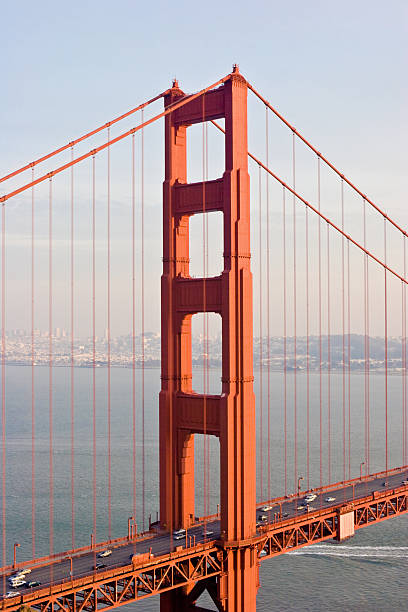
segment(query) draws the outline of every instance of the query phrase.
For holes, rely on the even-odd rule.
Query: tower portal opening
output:
[[[221,395],[222,350],[222,323],[221,316],[216,313],[210,312],[196,314],[192,318],[192,388],[194,392],[209,395]]]

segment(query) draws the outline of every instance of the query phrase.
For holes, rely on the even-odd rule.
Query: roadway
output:
[[[160,532],[143,540],[131,541],[110,547],[112,554],[104,558],[97,557],[100,550],[86,552],[72,556],[72,576],[78,578],[95,574],[106,569],[94,570],[96,563],[103,563],[107,570],[130,565],[132,554],[141,554],[150,552],[156,557],[167,554],[178,546],[185,548],[186,544],[208,542],[220,539],[220,521],[217,519],[189,528],[186,536],[178,539],[167,532]],[[317,497],[307,506],[304,501],[305,491],[299,496],[292,496],[257,506],[257,526],[281,522],[297,516],[305,516],[310,511],[333,507],[370,495],[376,491],[392,490],[401,486],[408,478],[408,468],[386,477],[382,475],[347,485],[314,492]],[[10,571],[0,579],[0,597],[3,598],[5,593],[12,591],[22,594],[27,594],[32,590],[46,586],[52,583],[56,584],[70,578],[71,568],[71,561],[68,556],[54,561],[50,564],[35,568],[26,576],[27,584],[31,581],[38,581],[41,586],[31,588],[26,585],[12,589],[7,580],[10,575]],[[268,519],[261,521],[261,515],[266,515]],[[270,510],[263,510],[267,506]]]

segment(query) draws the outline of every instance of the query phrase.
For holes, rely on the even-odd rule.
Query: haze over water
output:
[[[327,542],[261,563],[258,611],[265,612],[278,610],[383,611],[407,607],[408,519],[404,516],[358,531],[354,538],[342,544]],[[15,540],[22,545],[17,551],[17,560],[31,559],[31,369],[27,367],[6,366],[6,463],[7,555],[11,561]],[[126,535],[128,517],[132,515],[132,370],[124,368],[114,368],[112,375],[112,538]],[[70,412],[70,368],[60,367],[53,370],[54,426],[54,551],[71,549]],[[75,544],[81,547],[89,542],[92,529],[92,369],[76,368],[75,373]],[[48,368],[37,367],[35,371],[36,451],[36,555],[48,554],[49,542],[49,441]],[[160,370],[153,369],[145,371],[146,528],[149,514],[155,518],[158,507],[158,395],[160,387]],[[97,541],[107,540],[107,384],[106,369],[96,369],[97,395]],[[273,498],[284,493],[283,467],[283,374],[272,371],[270,410],[271,436],[271,491]],[[371,472],[384,469],[384,375],[378,373],[371,376]],[[352,418],[351,437],[352,456],[351,477],[359,476],[360,462],[364,460],[364,413],[364,374],[354,373],[351,377]],[[342,372],[331,374],[332,448],[331,481],[343,479],[342,414]],[[401,466],[401,376],[394,374],[389,376],[389,406],[390,466]],[[310,375],[311,444],[310,463],[310,486],[319,486],[319,374],[313,371]],[[298,476],[304,476],[303,487],[306,483],[306,375],[297,374],[298,415]],[[137,450],[137,523],[142,526],[141,370],[136,370]],[[260,461],[258,456],[258,500],[266,499],[268,488],[267,477],[267,374],[263,372],[263,464],[264,482],[260,483]],[[296,487],[293,461],[293,374],[288,375],[288,493]],[[209,512],[215,512],[218,499],[218,440],[210,437],[210,487]],[[196,514],[202,514],[203,441],[198,435],[196,445]],[[131,606],[132,610],[158,611],[158,598],[152,598]],[[327,373],[323,374],[324,439],[327,439]],[[259,372],[256,372],[255,390],[257,398],[257,445],[260,450]],[[220,392],[219,372],[210,370],[210,391]],[[194,370],[194,389],[202,390],[203,372]],[[328,454],[326,445],[323,451],[324,485],[328,476],[327,462]],[[206,601],[207,608],[215,609]]]

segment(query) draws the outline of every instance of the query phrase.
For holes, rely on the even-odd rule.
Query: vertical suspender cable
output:
[[[203,432],[204,436],[203,441],[204,453],[203,460],[204,516],[206,517],[208,513],[207,500],[207,488],[208,484],[207,480],[208,476],[207,467],[207,416],[206,412],[207,408],[207,372],[208,356],[206,353],[206,342],[208,331],[207,327],[206,304],[206,278],[207,274],[206,265],[206,242],[207,238],[206,229],[206,199],[205,182],[206,170],[205,166],[206,160],[205,152],[206,144],[205,119],[205,97],[203,94],[202,99],[202,203],[203,207],[202,224],[203,250],[202,249],[203,283],[203,354],[204,359],[203,366]],[[206,533],[206,521],[203,532]]]
[[[346,481],[346,422],[345,399],[345,371],[346,373],[345,364],[345,260],[344,237],[343,235],[341,239],[342,241],[342,419],[343,441],[343,480]],[[344,180],[341,178],[341,228],[344,233]]]
[[[366,474],[370,474],[370,302],[369,279],[369,259],[367,254],[366,256],[366,272],[367,294],[367,451]]]
[[[331,326],[330,293],[330,227],[327,223],[327,329],[328,333],[327,340],[327,352],[328,350],[327,359],[327,377],[328,383],[327,390],[328,412],[328,482],[331,483],[331,409]]]
[[[402,382],[402,465],[405,465],[405,457],[406,453],[405,446],[405,404],[406,400],[405,395],[404,372],[405,368],[405,346],[404,313],[404,285],[406,284],[401,281],[401,364],[402,376],[401,375]],[[405,279],[405,273],[404,276]]]
[[[71,302],[70,306],[71,324],[71,383],[70,400],[71,422],[71,530],[72,548],[75,549],[75,471],[74,452],[75,448],[74,443],[75,437],[74,424],[75,426],[74,415],[75,400],[74,395],[75,390],[74,381],[74,341],[75,337],[74,326],[74,166],[71,166],[71,246]],[[74,150],[71,146],[71,161],[74,156]]]
[[[96,542],[96,507],[97,503],[96,498],[96,273],[96,242],[95,237],[96,223],[95,186],[95,154],[92,157],[92,403],[93,425],[93,532],[94,542]]]
[[[133,132],[131,141],[132,161],[131,196],[131,207],[132,211],[131,230],[132,256],[132,338],[132,452],[133,458],[132,462],[133,472],[133,515],[136,520],[137,507],[136,502],[136,381],[135,376],[136,358],[135,339],[136,341],[135,320],[135,233],[135,135]]]
[[[364,350],[365,372],[365,397],[364,401],[365,407],[364,427],[365,433],[365,465],[366,473],[369,473],[369,294],[368,271],[368,256],[364,253],[364,303],[365,339]],[[366,201],[364,198],[363,203],[363,221],[364,243],[364,248],[366,248],[367,241],[366,224]]]
[[[293,194],[293,304],[294,326],[294,369],[293,373],[294,387],[294,483],[296,484],[298,476],[297,459],[297,285],[296,262],[296,196]],[[293,131],[292,136],[292,172],[293,190],[296,191],[295,156],[295,134]]]
[[[384,266],[384,331],[385,335],[384,340],[385,378],[385,468],[388,472],[388,306],[387,283],[387,270]],[[385,217],[384,220],[384,264],[387,265],[387,222]]]
[[[407,399],[407,358],[406,349],[407,351],[406,334],[407,330],[406,323],[406,306],[407,302],[406,297],[406,284],[403,282],[403,328],[402,332],[403,336],[403,371],[402,375],[403,393],[403,413],[404,417],[403,436],[403,446],[404,450],[403,457],[403,465],[406,465],[408,461],[408,442],[407,438],[408,428]],[[404,234],[403,239],[403,262],[404,280],[406,277],[406,238]]]
[[[207,508],[209,513],[210,503],[210,437],[207,435]],[[209,214],[205,215],[206,227],[206,263],[207,277],[209,274],[209,229],[208,225],[209,219]],[[208,124],[206,121],[205,126],[206,143],[205,152],[205,163],[206,161],[205,170],[206,168],[205,177],[205,181],[208,181]],[[206,338],[206,352],[209,357],[209,314],[207,309],[206,316],[207,335]],[[210,364],[208,361],[207,368],[207,394],[209,391],[209,376]]]
[[[308,207],[305,205],[305,230],[306,234],[305,247],[306,282],[306,401],[307,437],[307,464],[306,468],[307,472],[307,489],[310,490],[310,361],[309,354],[310,342],[309,337],[310,337],[309,304],[309,224]]]
[[[6,559],[6,421],[5,366],[6,339],[5,335],[6,310],[6,299],[5,295],[6,287],[6,264],[5,260],[6,252],[6,237],[5,228],[6,224],[5,205],[3,202],[2,209],[2,228],[1,249],[2,253],[1,274],[1,283],[2,287],[1,302],[1,317],[2,321],[1,328],[2,339],[1,346],[1,385],[2,389],[1,394],[2,416],[2,564],[4,568],[7,564]],[[6,575],[3,573],[3,592],[5,592],[6,586]]]
[[[107,406],[108,464],[108,539],[111,540],[112,534],[111,526],[112,522],[111,518],[112,514],[111,476],[111,175],[110,152],[110,146],[107,149]],[[107,135],[110,142],[110,127],[108,127]]]
[[[267,174],[266,181],[266,227],[267,259],[266,273],[267,283],[267,380],[267,390],[268,432],[268,453],[267,457],[268,467],[268,500],[271,499],[271,415],[270,392],[270,361],[271,357],[270,348],[270,244],[269,217],[270,213],[269,206],[269,174]],[[265,106],[266,116],[265,130],[266,132],[266,166],[269,167],[269,137],[268,108]]]
[[[322,415],[322,286],[321,253],[321,221],[319,216],[318,221],[318,290],[319,298],[318,300],[319,304],[318,308],[319,314],[319,439],[320,471],[320,487],[322,486],[323,480],[323,467],[322,448],[323,444]],[[317,161],[317,196],[318,210],[320,213],[320,159],[318,156]]]
[[[261,165],[258,168],[258,191],[259,213],[259,361],[260,377],[259,400],[260,409],[259,420],[259,433],[260,455],[260,476],[261,500],[265,499],[264,498],[263,463],[263,344],[262,333],[263,329],[262,322],[263,306],[262,302],[263,298],[262,283],[262,261],[263,257],[262,250],[262,194],[261,171]]]
[[[35,498],[36,488],[35,457],[35,335],[34,328],[35,322],[34,318],[35,314],[34,310],[35,288],[34,290],[35,276],[35,212],[34,185],[31,191],[31,420],[32,430],[31,453],[31,468],[32,490],[32,506],[31,510],[32,516],[32,557],[35,558],[36,550],[36,511]],[[34,179],[34,166],[32,169],[32,182]]]
[[[53,555],[53,530],[54,508],[54,494],[53,471],[53,334],[53,291],[52,287],[53,265],[53,259],[52,208],[52,176],[49,180],[49,499],[49,554]],[[50,566],[51,578],[51,583],[53,580],[53,565]]]
[[[348,479],[351,480],[351,306],[350,283],[350,242],[348,239],[347,244],[347,323],[348,345],[348,416]]]
[[[364,457],[365,465],[367,465],[367,265],[366,254],[363,255],[364,265],[364,340]],[[363,200],[363,238],[364,248],[366,248],[366,211],[365,200]]]
[[[287,292],[286,269],[286,196],[285,187],[283,187],[282,196],[283,233],[283,328],[284,356],[284,487],[285,497],[287,494]]]
[[[142,520],[143,532],[145,529],[145,299],[144,276],[144,128],[141,131],[141,325],[142,355],[142,396],[141,400],[142,406]],[[144,123],[144,112],[142,108],[141,113],[141,122]]]

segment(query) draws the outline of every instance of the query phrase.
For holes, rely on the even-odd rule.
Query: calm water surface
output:
[[[261,586],[258,596],[258,611],[388,611],[408,608],[408,517],[400,517],[357,532],[353,539],[343,544],[327,543],[262,562],[260,574]],[[19,541],[18,560],[29,559],[32,553],[31,518],[31,368],[8,366],[6,376],[6,474],[7,548],[8,560],[12,559],[13,543]],[[127,518],[133,514],[133,454],[132,371],[127,369],[112,369],[112,538],[127,534]],[[55,367],[53,386],[53,416],[54,522],[54,551],[71,549],[70,386],[70,369]],[[75,369],[75,545],[85,545],[89,540],[93,525],[92,504],[92,431],[92,369]],[[284,493],[283,395],[283,376],[276,372],[271,373],[269,407],[268,402],[266,372],[263,377],[262,424],[261,420],[259,371],[256,376],[257,414],[257,445],[261,448],[261,423],[262,429],[263,460],[258,456],[258,500]],[[49,402],[48,369],[39,367],[35,371],[35,425],[36,555],[49,553]],[[150,513],[154,518],[158,509],[158,394],[160,386],[160,370],[147,370],[145,374],[145,527]],[[96,372],[97,496],[97,540],[107,539],[107,371],[99,368]],[[297,378],[298,462],[296,470],[293,462],[294,434],[293,375],[288,375],[287,386],[288,441],[288,466],[287,490],[294,491],[299,475],[307,482],[306,437],[306,376],[300,373]],[[370,439],[370,471],[382,470],[384,465],[384,376],[378,374],[371,376]],[[341,372],[331,375],[331,481],[343,479],[343,392]],[[353,373],[351,383],[352,414],[351,427],[351,477],[357,476],[364,457],[364,417],[363,375]],[[389,406],[390,466],[402,465],[401,400],[401,376],[391,375],[389,379]],[[310,375],[310,486],[318,486],[320,477],[319,414],[320,381],[317,372]],[[136,421],[137,457],[136,491],[138,524],[142,527],[142,439],[141,372],[137,371]],[[209,512],[216,511],[219,483],[218,440],[210,438],[210,479]],[[199,436],[196,444],[197,514],[202,513],[203,443]],[[322,380],[323,438],[328,439],[328,402],[327,375]],[[152,599],[128,607],[135,610],[158,611],[158,600]],[[323,449],[323,482],[329,478],[327,445]],[[211,371],[211,391],[219,392],[219,374]],[[198,392],[203,381],[202,371],[194,372],[194,386]],[[268,422],[270,427],[270,477],[268,481]],[[202,600],[209,609],[215,609],[210,602]]]

